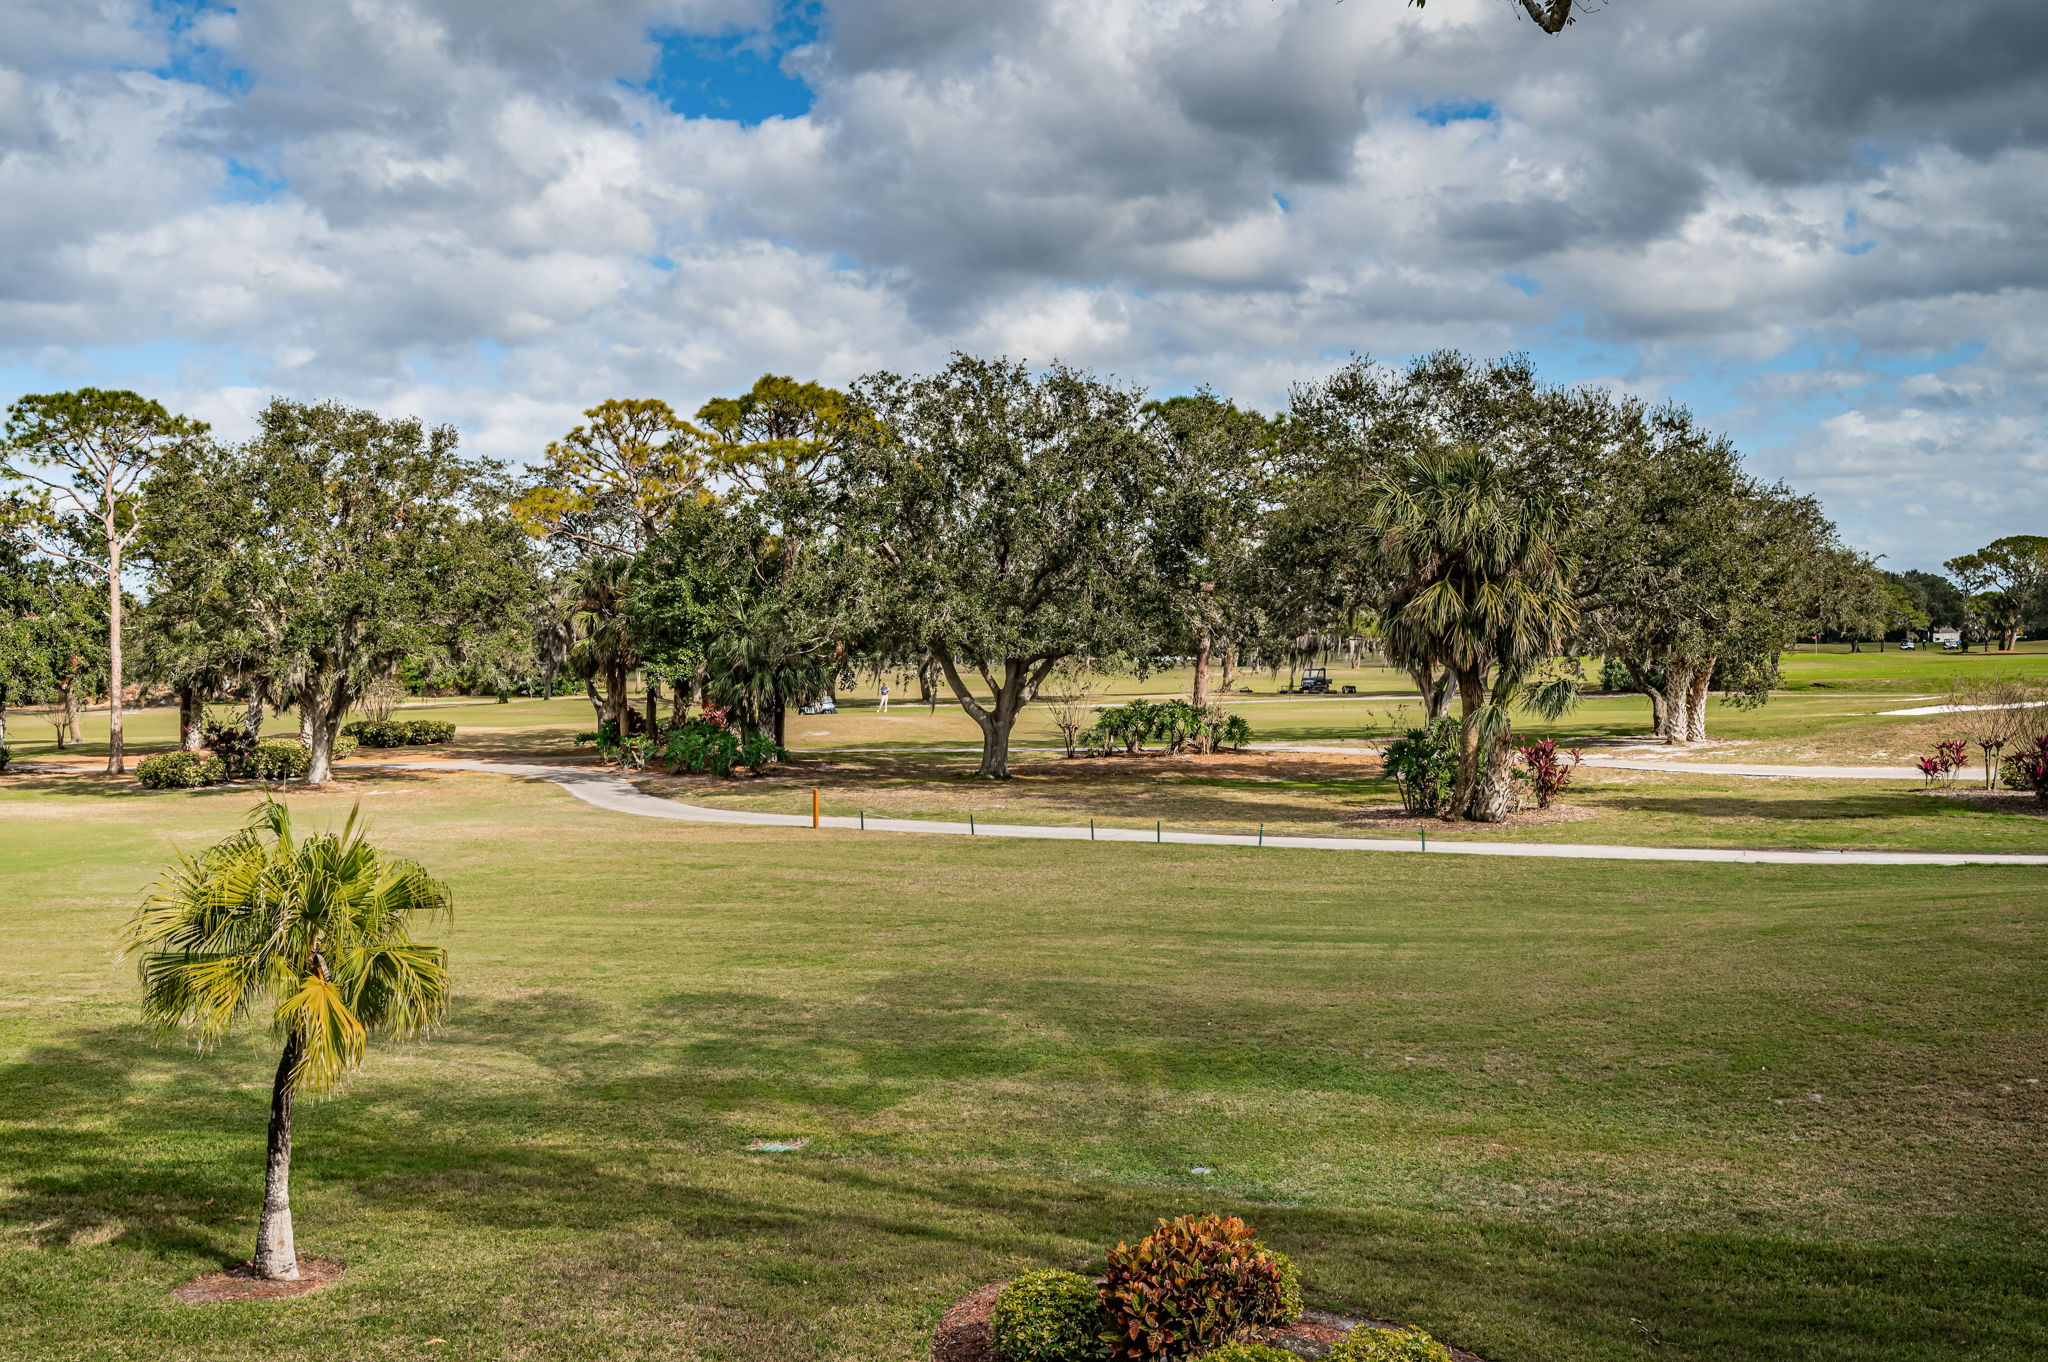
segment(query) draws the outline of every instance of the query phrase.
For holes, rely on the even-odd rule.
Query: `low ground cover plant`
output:
[[[1450,1349],[1420,1328],[1389,1328],[1367,1325],[1353,1330],[1335,1344],[1329,1355],[1329,1362],[1453,1362]]]
[[[343,726],[342,735],[356,739],[363,746],[381,748],[439,744],[451,741],[457,729],[452,722],[426,719],[401,720],[397,719],[353,721]]]
[[[2005,758],[2002,774],[2003,783],[2010,789],[2034,792],[2041,800],[2048,800],[2048,734],[2033,738],[2030,746]],[[4,767],[4,760],[0,760],[0,767]]]
[[[1200,1362],[1298,1362],[1297,1354],[1270,1345],[1241,1342],[1235,1342],[1200,1354]]]
[[[1023,1273],[1006,1286],[991,1310],[991,1337],[997,1356],[1007,1362],[1105,1362],[1112,1354],[1105,1336],[1111,1325],[1096,1284],[1077,1273],[1052,1269]]]

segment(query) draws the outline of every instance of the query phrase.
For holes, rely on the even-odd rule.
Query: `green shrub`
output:
[[[1241,1342],[1233,1342],[1213,1350],[1199,1354],[1199,1362],[1300,1362],[1297,1354],[1269,1345]]]
[[[1266,1322],[1278,1324],[1290,1324],[1300,1319],[1305,1309],[1305,1302],[1298,1268],[1287,1255],[1268,1249],[1263,1252],[1276,1264],[1280,1305],[1278,1314]]]
[[[1109,1344],[1102,1337],[1108,1326],[1097,1286],[1083,1276],[1062,1270],[1042,1270],[1023,1273],[1004,1288],[991,1310],[991,1334],[996,1356],[1004,1362],[1097,1362],[1110,1356]]]
[[[220,758],[180,749],[147,757],[136,766],[137,780],[147,789],[185,789],[220,783],[228,778]]]
[[[1256,1243],[1256,1233],[1239,1218],[1213,1215],[1159,1221],[1156,1229],[1135,1247],[1120,1243],[1109,1254],[1102,1298],[1111,1318],[1110,1338],[1116,1358],[1149,1359],[1179,1357],[1220,1346],[1250,1327],[1281,1322],[1289,1305],[1283,1294],[1281,1261]]]
[[[1461,732],[1459,720],[1446,716],[1423,728],[1412,729],[1389,744],[1384,755],[1384,778],[1397,782],[1405,811],[1414,816],[1433,816],[1445,811],[1452,797],[1457,773]]]
[[[4,744],[0,744],[0,772],[4,772],[7,768],[11,759],[11,754],[8,748]]]
[[[274,782],[305,778],[310,768],[310,752],[295,738],[273,738],[256,743],[248,763],[247,778],[259,781]]]
[[[783,755],[769,735],[757,733],[745,735],[715,719],[700,716],[686,720],[669,728],[662,737],[659,754],[672,771],[728,776],[736,767],[746,767],[757,772]],[[600,736],[599,747],[601,754],[609,755]]]
[[[354,737],[345,735],[337,735],[331,741],[331,759],[340,759],[354,754],[360,745],[359,740]]]
[[[1336,1344],[1328,1356],[1329,1362],[1454,1362],[1447,1347],[1419,1328],[1387,1328],[1363,1325],[1352,1330]]]
[[[456,729],[452,722],[422,719],[413,720],[386,719],[353,721],[342,726],[342,736],[355,739],[364,747],[389,748],[419,745],[432,745],[447,742],[454,736]]]

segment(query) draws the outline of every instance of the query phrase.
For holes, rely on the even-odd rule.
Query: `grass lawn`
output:
[[[34,1359],[544,1358],[910,1362],[958,1291],[1034,1264],[1079,1267],[1159,1214],[1209,1207],[1242,1212],[1303,1264],[1314,1300],[1420,1323],[1499,1362],[1578,1359],[2022,1359],[2048,1354],[2047,919],[2038,871],[1586,864],[929,839],[683,825],[604,814],[549,786],[481,776],[359,777],[291,801],[314,824],[361,798],[384,845],[420,856],[457,886],[455,1014],[431,1043],[382,1052],[339,1098],[305,1108],[296,1141],[300,1249],[350,1264],[334,1287],[294,1303],[180,1306],[167,1289],[250,1250],[270,1059],[260,1034],[208,1055],[148,1044],[109,937],[172,846],[197,846],[239,820],[250,794],[110,795],[94,782],[0,781],[0,1357]],[[796,1154],[749,1153],[761,1138],[810,1138]]]
[[[648,793],[713,807],[808,815],[814,787],[828,815],[963,820],[1081,826],[1094,819],[1107,826],[1250,833],[1262,823],[1268,833],[1415,838],[1418,820],[1391,817],[1399,792],[1379,779],[1379,761],[1362,755],[1252,754],[1178,758],[1038,759],[1013,763],[1013,780],[998,785],[972,778],[972,764],[930,754],[899,753],[811,760],[751,778],[649,776],[636,782]],[[1513,826],[1428,823],[1431,841],[1465,839],[1673,846],[2048,852],[2048,806],[2027,797],[1987,806],[1922,790],[1918,781],[1775,779],[1598,769],[1582,768],[1553,820]]]

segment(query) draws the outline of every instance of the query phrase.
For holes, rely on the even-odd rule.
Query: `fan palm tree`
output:
[[[570,624],[573,640],[566,657],[571,671],[587,681],[601,678],[604,690],[599,723],[611,723],[622,737],[628,730],[628,681],[639,661],[627,611],[627,599],[631,589],[633,560],[628,558],[598,558],[580,567],[570,588],[571,605]]]
[[[1569,679],[1531,684],[1540,664],[1562,647],[1577,618],[1554,545],[1564,528],[1561,508],[1552,496],[1518,487],[1490,454],[1470,446],[1422,449],[1391,462],[1378,474],[1370,521],[1393,586],[1383,606],[1380,623],[1390,661],[1419,673],[1439,667],[1451,674],[1461,705],[1461,753],[1451,815],[1494,821],[1504,818],[1510,704],[1525,698],[1543,712],[1560,713],[1576,692]]]
[[[786,712],[791,707],[816,698],[829,690],[834,674],[833,644],[821,633],[803,628],[786,608],[773,602],[737,603],[709,653],[706,678],[706,699],[726,709],[749,730],[771,736],[778,750],[784,748]]]
[[[411,919],[449,910],[449,889],[412,861],[388,858],[366,843],[353,810],[342,830],[296,840],[286,807],[267,799],[241,831],[195,857],[179,857],[123,931],[123,948],[139,958],[146,1016],[163,1034],[190,1028],[204,1048],[218,1043],[242,1016],[266,1008],[282,1047],[272,1089],[264,1199],[253,1266],[260,1277],[289,1280],[299,1277],[290,1210],[289,1180],[294,1097],[332,1092],[362,1063],[369,1033],[404,1038],[425,1032],[446,1013],[449,986],[446,952],[410,938]]]

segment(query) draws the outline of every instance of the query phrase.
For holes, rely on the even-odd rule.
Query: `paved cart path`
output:
[[[825,828],[933,835],[962,835],[1053,840],[1089,840],[1196,845],[1422,853],[1433,855],[1523,856],[1574,859],[1785,864],[1796,865],[1835,864],[1907,866],[1946,866],[1972,864],[2048,866],[2048,854],[1765,850],[1465,841],[1438,841],[1425,847],[1418,839],[1274,836],[1179,831],[983,823],[829,816],[819,820]],[[456,760],[425,760],[377,763],[381,768],[489,772],[550,781],[590,804],[614,812],[679,821],[787,827],[810,827],[809,816],[709,808],[647,794],[616,774],[591,767]]]

